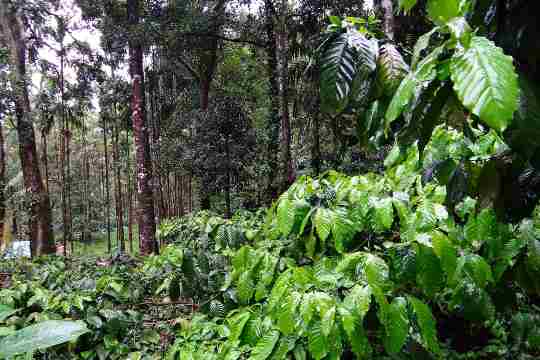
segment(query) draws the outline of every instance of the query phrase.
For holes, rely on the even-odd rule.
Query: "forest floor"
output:
[[[107,236],[107,232],[94,233],[94,238],[91,242],[85,243],[76,242],[75,249],[74,256],[87,256],[96,257],[108,255]],[[126,238],[126,248],[128,253],[134,255],[139,253],[139,247],[138,230],[135,224],[133,231],[133,252],[131,251],[128,239],[127,238],[127,227],[124,231]],[[113,254],[118,247],[117,242],[117,234],[116,230],[111,231],[112,250]]]

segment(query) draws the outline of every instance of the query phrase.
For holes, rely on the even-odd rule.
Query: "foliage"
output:
[[[183,330],[169,353],[170,358],[180,359],[200,356],[219,359],[232,358],[281,359],[288,353],[300,359],[306,354],[315,359],[343,357],[348,352],[362,358],[384,358],[385,354],[402,358],[416,358],[421,352],[456,359],[460,356],[454,347],[462,347],[456,334],[446,334],[442,327],[461,320],[472,332],[485,326],[492,332],[492,346],[482,351],[489,354],[530,352],[505,335],[516,331],[510,329],[508,319],[512,316],[512,304],[523,304],[517,297],[500,296],[510,281],[515,292],[526,298],[534,293],[534,272],[536,217],[524,220],[518,225],[500,223],[491,209],[480,209],[472,197],[461,199],[454,212],[448,206],[446,188],[437,178],[423,179],[417,147],[411,147],[406,158],[391,161],[385,176],[371,174],[349,177],[331,171],[318,178],[302,177],[284,194],[267,216],[262,230],[265,235],[231,254],[231,270],[221,290],[235,293],[236,305],[227,315],[193,319],[197,326]],[[465,151],[490,153],[494,148],[462,144],[463,148],[448,149],[441,138],[455,136],[455,132],[441,128],[426,148],[426,157],[435,158]]]

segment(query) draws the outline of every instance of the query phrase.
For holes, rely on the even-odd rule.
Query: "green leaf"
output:
[[[253,350],[249,359],[252,360],[265,360],[271,355],[274,348],[280,337],[279,331],[274,330],[269,333],[264,335],[259,341]]]
[[[315,214],[314,219],[314,223],[316,228],[317,234],[320,238],[322,245],[331,233],[333,217],[333,213],[331,210],[324,208],[319,208]]]
[[[495,130],[502,132],[509,125],[518,106],[519,93],[518,80],[513,64],[513,58],[506,55],[494,43],[483,37],[474,36],[471,40],[470,47],[462,52],[455,54],[451,62],[451,76],[454,83],[454,89],[463,105],[484,122]]]
[[[292,230],[294,226],[295,216],[295,208],[293,203],[285,194],[279,202],[277,209],[277,213],[278,227],[283,236],[288,236]]]
[[[481,256],[474,254],[470,254],[460,257],[458,261],[454,277],[454,283],[458,283],[465,277],[473,281],[479,288],[484,289],[488,283],[493,283],[494,281],[490,265]]]
[[[426,295],[432,297],[439,291],[440,291],[444,284],[444,273],[439,259],[436,255],[433,249],[422,244],[418,244],[417,257],[416,255],[417,273],[416,278],[419,285]]]
[[[364,265],[364,270],[366,275],[367,281],[370,286],[375,286],[379,288],[384,289],[389,285],[389,270],[388,266],[384,260],[374,255],[368,253],[365,258]]]
[[[442,267],[449,279],[452,279],[456,268],[457,262],[457,251],[451,242],[445,234],[439,231],[435,231],[431,234],[432,240],[433,250],[439,259]]]
[[[431,311],[429,307],[421,301],[409,295],[408,300],[411,305],[413,310],[416,315],[416,319],[419,326],[424,346],[430,351],[436,354],[440,353],[439,341],[438,343],[437,337],[436,322]]]
[[[231,318],[228,319],[229,326],[230,330],[229,341],[233,342],[239,340],[241,336],[245,326],[251,316],[250,312],[245,311],[241,313],[237,314]]]
[[[238,280],[237,289],[238,300],[243,304],[248,304],[252,297],[255,291],[255,284],[252,276],[251,271],[244,271],[240,276]]]
[[[405,11],[406,12],[410,11],[416,4],[417,2],[417,0],[399,0],[399,7]]]
[[[447,23],[451,19],[460,15],[460,4],[458,0],[429,0],[427,6],[427,11],[430,19],[438,25],[443,25]]]
[[[385,324],[386,336],[384,340],[384,344],[386,351],[390,354],[395,354],[399,352],[405,343],[409,332],[409,321],[407,313],[407,302],[404,298],[398,297],[393,300],[389,305],[387,312],[387,323]]]
[[[351,241],[354,236],[356,232],[356,228],[354,224],[348,217],[346,210],[342,209],[334,211],[332,226],[332,233],[334,237],[335,245],[336,249],[339,253],[343,253],[345,250],[345,246]]]
[[[317,322],[310,327],[310,331],[308,333],[308,350],[315,360],[321,360],[329,353],[330,349],[329,343],[327,338],[323,335],[320,322]]]
[[[18,354],[31,353],[35,351],[44,349],[67,342],[75,340],[80,336],[88,332],[88,330],[84,322],[80,321],[71,321],[51,320],[35,324],[22,329],[0,340],[0,358],[8,358]]]
[[[332,38],[326,45],[321,58],[321,107],[324,112],[330,113],[339,112],[346,106],[349,96],[352,95],[354,83],[359,76],[365,76],[375,70],[378,53],[378,47],[376,41],[370,40],[356,30],[352,29],[348,29],[347,31]]]
[[[386,96],[391,97],[395,92],[403,79],[409,72],[409,68],[401,55],[395,46],[391,44],[386,44],[381,46],[379,59],[378,60],[378,65],[377,80],[384,92]]]
[[[410,72],[402,81],[391,101],[386,113],[386,120],[387,126],[397,119],[400,116],[404,109],[410,102],[418,87],[427,83],[429,83],[437,76],[436,67],[438,63],[438,59],[444,50],[444,46],[440,46],[434,50],[420,62],[415,70]]]
[[[471,29],[469,25],[464,17],[457,17],[450,20],[446,25],[455,40],[461,41],[464,46],[469,46],[471,37],[472,36]]]
[[[431,38],[439,29],[439,27],[434,27],[430,32],[426,33],[419,37],[414,47],[413,51],[413,55],[411,64],[411,68],[412,70],[416,70],[422,52],[428,48]]]
[[[335,322],[336,308],[332,307],[323,312],[323,313],[321,324],[322,322],[321,329],[324,336],[328,337],[332,331],[334,327]]]
[[[344,306],[353,312],[362,320],[369,310],[371,301],[372,292],[370,287],[368,286],[355,285],[344,299],[343,302]]]
[[[0,322],[4,321],[6,319],[10,316],[14,314],[19,310],[15,309],[3,304],[0,304]]]
[[[375,230],[379,232],[389,230],[392,226],[394,219],[393,202],[391,197],[390,197],[380,199],[374,198],[370,198],[370,205],[373,206],[375,218],[374,219],[375,222],[374,225]]]

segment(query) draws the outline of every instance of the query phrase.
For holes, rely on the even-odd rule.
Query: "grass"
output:
[[[88,243],[83,243],[77,242],[74,244],[75,250],[73,256],[95,256],[97,257],[108,255],[107,236],[107,232],[99,232],[93,234],[93,240]],[[133,232],[133,253],[138,255],[139,251],[138,227],[134,225]],[[116,230],[111,231],[112,253],[116,253],[118,247],[117,240],[117,234]],[[126,251],[130,253],[127,226],[124,231],[126,247]]]

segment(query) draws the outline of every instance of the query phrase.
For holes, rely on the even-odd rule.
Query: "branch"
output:
[[[183,65],[188,71],[196,80],[200,82],[200,76],[198,73],[186,60],[179,56],[177,59],[179,63]]]
[[[188,32],[186,33],[182,33],[178,34],[181,36],[192,37],[211,37],[219,39],[225,41],[236,43],[241,43],[250,44],[259,47],[264,48],[267,46],[266,42],[258,42],[258,41],[239,38],[230,38],[222,35],[209,33]]]

